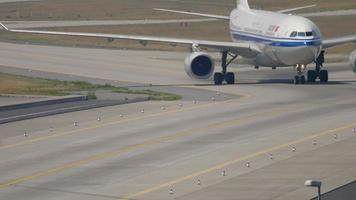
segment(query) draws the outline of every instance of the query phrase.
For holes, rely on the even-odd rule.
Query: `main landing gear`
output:
[[[327,83],[328,81],[328,71],[326,70],[321,70],[321,67],[323,67],[323,63],[325,62],[324,55],[325,51],[322,51],[318,57],[315,62],[316,66],[315,65],[315,70],[308,70],[307,75],[307,81],[310,83],[314,83],[319,77],[320,82],[323,83]],[[306,79],[304,75],[304,70],[305,72],[306,66],[304,65],[296,65],[295,69],[296,67],[297,74],[294,78],[294,83],[297,84],[304,84],[306,83]]]
[[[216,72],[214,75],[214,81],[215,85],[222,85],[223,81],[225,80],[227,84],[234,84],[235,82],[235,74],[232,72],[227,72],[227,68],[237,57],[237,55],[228,53],[228,51],[223,51],[222,54],[222,62],[221,66],[222,68],[222,72]],[[231,57],[231,58],[228,62],[227,60],[229,54]]]
[[[320,81],[322,83],[327,83],[328,81],[328,71],[326,70],[321,70],[321,66],[322,68],[324,61],[325,63],[324,55],[325,51],[322,51],[319,56],[316,60],[315,62],[316,66],[315,65],[315,70],[310,70],[307,72],[308,80],[309,83],[315,83],[318,77]]]

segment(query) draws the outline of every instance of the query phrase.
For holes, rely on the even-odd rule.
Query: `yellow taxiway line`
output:
[[[0,189],[15,185],[38,178],[47,176],[77,167],[79,167],[92,162],[115,157],[123,154],[124,153],[131,152],[145,147],[179,139],[197,134],[202,134],[203,131],[239,124],[243,122],[248,122],[253,121],[260,117],[272,116],[279,114],[283,114],[287,111],[293,112],[299,110],[304,105],[299,105],[297,106],[287,106],[282,108],[278,108],[267,111],[259,112],[246,116],[210,124],[203,127],[194,128],[172,134],[173,135],[164,136],[144,141],[144,142],[127,146],[117,150],[107,152],[99,153],[77,161],[75,161],[56,167],[42,171],[37,172],[30,175],[17,178],[0,184]],[[124,199],[128,199],[158,190],[171,184],[177,183],[199,175],[204,174],[223,167],[229,165],[272,151],[297,143],[313,138],[326,134],[330,132],[335,132],[356,125],[354,124],[350,125],[322,132],[322,133],[312,135],[299,140],[268,149],[245,157],[236,159],[202,171],[181,178],[167,183],[159,185],[131,195],[129,195]],[[79,131],[94,129],[105,125],[98,126],[90,127],[64,133],[62,135],[66,134],[67,135],[75,133]],[[106,124],[105,126],[112,124],[116,124],[124,121],[115,121]],[[156,113],[149,116],[162,116],[163,113]],[[202,107],[212,105],[210,104],[205,104],[200,106]],[[173,113],[180,112],[181,110],[170,111]],[[194,110],[195,107],[185,109],[188,110]],[[148,116],[144,117],[139,117],[139,119],[150,117]],[[215,102],[219,104],[224,102]],[[129,119],[130,121],[134,119]],[[43,140],[45,139],[39,138]]]
[[[299,139],[283,144],[259,151],[252,154],[237,158],[217,165],[194,173],[165,183],[161,184],[148,188],[136,193],[128,195],[120,199],[128,200],[133,199],[146,194],[151,193],[178,183],[188,180],[219,170],[228,166],[260,156],[270,153],[274,151],[294,145],[323,136],[329,134],[339,132],[346,129],[356,126],[356,122],[355,124],[350,124],[346,125],[333,129],[327,130],[308,136]]]
[[[207,131],[216,128],[226,127],[231,125],[235,125],[244,122],[254,121],[257,118],[265,116],[269,116],[276,115],[281,113],[285,113],[285,111],[294,111],[300,109],[295,107],[293,108],[289,107],[287,108],[279,108],[269,111],[261,112],[252,114],[244,117],[232,119],[226,121],[218,122],[202,127],[194,128],[179,132],[172,135],[167,136],[163,136],[158,138],[148,140],[141,143],[135,144],[113,151],[100,153],[80,160],[65,164],[61,166],[38,172],[25,176],[8,181],[4,183],[0,184],[0,189],[4,188],[38,178],[50,175],[87,164],[92,162],[110,158],[118,156],[124,153],[131,152],[143,148],[147,146],[158,144],[179,139],[196,134],[201,134],[202,131]]]

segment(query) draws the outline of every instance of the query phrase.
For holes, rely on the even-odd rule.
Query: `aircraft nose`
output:
[[[305,58],[300,60],[304,60],[304,63],[301,64],[308,64],[315,61],[317,58],[319,54],[319,47],[315,46],[309,46],[307,45],[302,48],[303,53],[300,54]]]
[[[292,66],[298,64],[309,64],[315,61],[319,53],[318,47],[316,46],[312,46],[304,45],[306,46],[302,46],[291,49],[288,51],[284,51],[284,52],[280,54],[279,58],[285,65],[289,65]]]

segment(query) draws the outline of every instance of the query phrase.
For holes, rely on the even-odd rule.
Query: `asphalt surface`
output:
[[[326,192],[356,180],[356,155],[355,150],[356,134],[351,131],[356,126],[355,97],[355,76],[346,64],[330,65],[330,84],[292,85],[291,80],[294,74],[293,69],[270,70],[265,69],[255,70],[233,66],[231,70],[238,73],[238,85],[214,86],[207,82],[194,81],[186,77],[182,65],[183,53],[144,51],[122,51],[22,45],[1,43],[0,48],[1,65],[25,69],[45,71],[49,73],[69,74],[112,81],[146,84],[151,83],[157,88],[181,87],[195,89],[188,92],[190,96],[201,96],[207,89],[211,98],[195,102],[190,99],[174,102],[147,102],[76,112],[0,125],[1,143],[0,150],[0,199],[198,199],[310,199],[315,197],[315,189],[303,187],[305,179],[320,179],[324,183],[322,191]],[[237,98],[226,99],[224,93],[231,94]],[[28,133],[27,138],[23,136],[24,130]],[[103,120],[97,121],[98,115]],[[72,125],[77,120],[77,126]]]
[[[116,81],[132,83],[157,84],[176,84],[199,83],[199,81],[191,81],[185,74],[183,64],[183,60],[187,53],[182,53],[172,54],[167,52],[153,51],[136,51],[114,50],[75,48],[68,48],[48,46],[28,45],[4,43],[0,43],[1,65],[21,68],[25,69],[42,71],[65,74],[69,76],[73,75],[94,78],[98,78],[112,81]]]

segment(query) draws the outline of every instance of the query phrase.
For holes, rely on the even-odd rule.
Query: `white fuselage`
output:
[[[230,19],[230,27],[232,40],[239,42],[250,42],[255,44],[258,46],[262,53],[252,57],[248,54],[238,53],[242,56],[248,59],[257,66],[273,67],[277,67],[301,65],[306,65],[315,61],[322,49],[321,33],[318,27],[311,21],[303,17],[283,14],[265,11],[253,10],[246,10],[236,9],[231,12]]]

